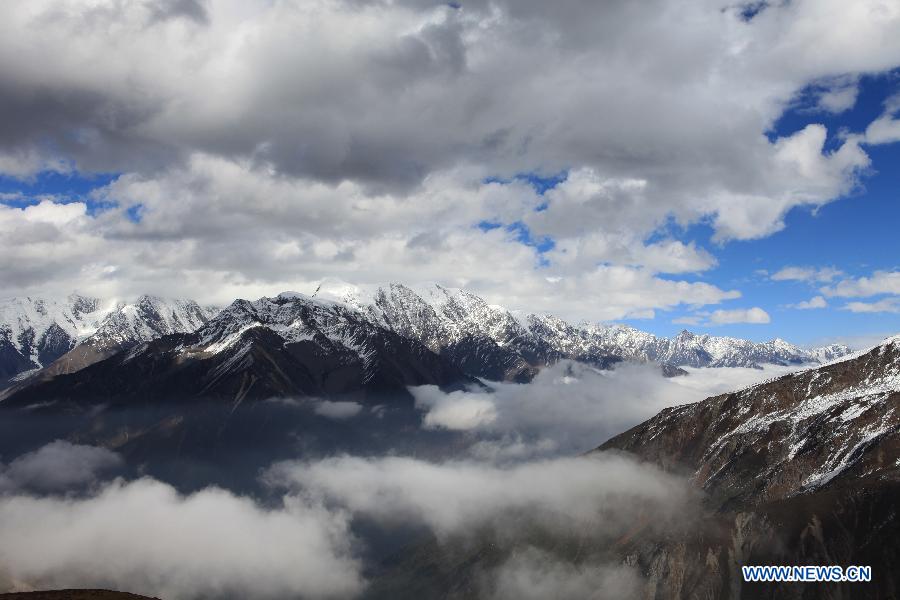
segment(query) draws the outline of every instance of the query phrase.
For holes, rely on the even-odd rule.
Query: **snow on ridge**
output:
[[[532,335],[560,351],[616,354],[628,359],[664,363],[682,366],[711,367],[731,366],[758,367],[762,364],[817,365],[849,351],[846,347],[835,345],[806,350],[779,338],[760,343],[738,338],[693,333],[685,330],[673,338],[662,337],[621,324],[606,325],[581,321],[575,325],[551,315],[509,310],[462,289],[430,283],[408,285],[399,283],[354,285],[334,278],[322,280],[312,296],[294,293],[278,296],[287,299],[331,302],[360,312],[380,325],[394,329],[400,334],[417,339],[433,350],[470,334],[486,335],[501,347],[513,340]]]
[[[211,307],[201,307],[191,300],[169,299],[146,295],[128,302],[113,298],[104,300],[78,294],[72,294],[63,299],[26,296],[0,300],[0,342],[30,363],[30,369],[39,369],[78,344],[88,342],[98,347],[113,348],[119,345],[145,341],[170,333],[186,332],[196,330],[217,310]]]

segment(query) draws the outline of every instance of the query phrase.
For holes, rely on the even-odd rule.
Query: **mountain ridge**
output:
[[[331,283],[321,285],[312,296],[286,291],[275,298],[325,305],[338,305],[357,312],[374,324],[416,341],[459,366],[471,375],[491,380],[529,381],[540,368],[563,359],[577,360],[605,370],[621,360],[659,363],[669,369],[669,374],[679,374],[677,367],[760,367],[765,364],[797,365],[827,362],[851,352],[847,346],[835,345],[806,350],[778,338],[764,343],[683,331],[675,338],[665,338],[624,325],[573,324],[552,315],[510,311],[468,291],[439,285],[411,286],[395,283],[382,286],[362,287]],[[72,372],[136,345],[168,334],[194,332],[220,311],[186,299],[167,299],[146,295],[130,303],[119,302],[105,305],[97,298],[73,295],[64,302],[33,298],[0,301],[0,379],[19,379],[42,367],[41,378]]]

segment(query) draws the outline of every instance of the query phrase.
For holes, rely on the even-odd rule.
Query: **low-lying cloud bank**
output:
[[[626,364],[604,373],[577,363],[562,363],[543,370],[531,384],[492,384],[494,389],[446,393],[429,386],[412,389],[423,415],[422,427],[459,431],[465,442],[454,460],[429,461],[407,456],[342,456],[280,462],[265,469],[259,481],[271,499],[266,503],[213,486],[185,495],[165,482],[147,477],[135,480],[111,479],[125,467],[123,458],[110,450],[58,441],[0,464],[0,591],[60,587],[111,587],[174,600],[202,598],[351,598],[366,592],[374,545],[371,526],[387,537],[425,530],[432,532],[440,553],[462,547],[465,553],[492,543],[497,559],[471,574],[473,590],[482,598],[584,597],[600,590],[609,598],[636,598],[643,583],[638,573],[610,551],[618,541],[635,535],[669,535],[689,525],[697,503],[687,482],[622,456],[605,453],[574,457],[670,405],[694,401],[788,372],[789,368],[692,370],[688,377],[664,378],[654,366]],[[350,402],[300,402],[295,404],[330,419],[353,419],[363,408]],[[577,558],[558,549],[578,547]]]
[[[0,493],[0,590],[70,587],[109,587],[172,599],[215,598],[356,597],[365,591],[364,541],[353,535],[352,520],[363,517],[386,528],[412,524],[429,529],[441,540],[497,535],[516,550],[500,567],[481,574],[480,589],[485,597],[508,598],[537,574],[528,575],[526,566],[538,559],[549,580],[565,581],[564,590],[609,581],[631,586],[637,575],[615,564],[597,563],[597,569],[540,559],[541,551],[523,542],[524,532],[587,537],[603,545],[653,515],[652,528],[664,528],[685,517],[691,494],[683,481],[620,456],[598,455],[589,457],[552,459],[505,466],[466,461],[435,463],[404,457],[362,458],[346,456],[311,462],[285,462],[272,466],[264,475],[265,483],[283,494],[274,508],[216,487],[185,496],[167,484],[150,478],[106,481],[74,496],[57,487],[56,493],[39,496],[17,488]],[[49,461],[41,476],[55,482],[66,460]],[[93,480],[104,466],[99,463],[89,476]],[[48,455],[46,447],[33,455]]]
[[[435,386],[410,388],[419,407],[424,410],[423,425],[427,428],[439,428],[472,432],[478,436],[470,449],[476,457],[488,459],[518,459],[530,456],[569,455],[590,450],[609,438],[649,418],[665,407],[699,401],[710,396],[734,390],[796,369],[791,367],[692,369],[687,377],[665,378],[656,365],[624,363],[609,371],[600,371],[580,363],[564,361],[542,370],[529,384],[491,383],[492,391],[478,389],[445,393]]]
[[[122,465],[123,461],[117,454],[106,449],[90,446],[73,444],[63,440],[57,440],[37,450],[18,457],[5,466],[0,462],[0,493],[16,490],[29,490],[39,492],[49,492],[67,490],[93,483],[101,472],[110,470]]]
[[[672,516],[681,515],[689,494],[683,482],[654,468],[621,456],[599,454],[576,458],[558,458],[502,466],[470,461],[432,463],[408,457],[363,458],[346,456],[311,462],[284,462],[273,466],[263,477],[270,485],[283,487],[312,500],[365,516],[388,525],[416,523],[426,526],[440,537],[488,528],[519,527],[523,520],[530,527],[543,527],[554,532],[577,532],[586,527],[612,535],[620,535],[635,522],[639,515],[652,509],[655,521],[662,523]]]
[[[88,498],[44,497],[14,495],[0,498],[0,565],[14,583],[41,588],[98,586],[138,592],[173,599],[211,597],[282,598],[294,596],[323,597],[348,597],[362,590],[361,564],[352,557],[347,516],[287,496],[282,507],[272,511],[221,489],[210,488],[185,497],[170,486],[150,478],[130,482],[115,480]]]

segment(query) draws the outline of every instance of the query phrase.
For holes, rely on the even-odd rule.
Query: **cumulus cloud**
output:
[[[832,267],[818,267],[786,266],[771,275],[771,279],[777,281],[797,281],[827,283],[833,280],[843,274],[841,271]]]
[[[10,258],[0,269],[9,292],[89,287],[104,295],[131,295],[148,291],[215,302],[309,288],[326,275],[363,283],[396,279],[464,286],[514,308],[543,310],[565,297],[563,309],[594,320],[638,316],[684,304],[716,304],[739,294],[705,283],[657,276],[704,271],[717,263],[709,249],[669,234],[668,224],[711,223],[718,241],[759,238],[781,229],[791,208],[823,205],[852,191],[869,162],[861,136],[848,136],[833,150],[824,146],[828,131],[817,123],[773,140],[764,135],[810,84],[821,90],[818,105],[833,111],[851,105],[858,74],[889,70],[900,63],[899,11],[875,0],[852,3],[808,0],[771,5],[748,21],[733,3],[707,0],[676,8],[662,2],[573,4],[551,11],[540,3],[499,0],[454,5],[352,0],[306,3],[226,0],[147,2],[16,0],[5,5],[0,40],[0,171],[22,178],[42,171],[122,173],[90,200],[119,207],[97,214],[84,203],[0,209],[0,251]],[[569,172],[566,180],[542,198],[515,174]],[[533,241],[547,237],[556,245],[541,253]],[[484,221],[500,225],[489,232],[477,227]]]
[[[168,598],[207,598],[214,597],[279,598],[300,596],[314,598],[346,597],[355,595],[364,587],[360,562],[354,558],[346,515],[288,497],[280,508],[266,509],[250,500],[213,487],[184,497],[167,484],[149,478],[130,482],[114,481],[88,497],[76,498],[17,495],[0,496],[0,566],[18,588],[108,587]]]
[[[900,112],[900,95],[896,95],[889,98],[885,101],[885,109],[882,115],[867,126],[865,133],[865,141],[870,144],[884,144],[900,141],[900,118],[897,117]]]
[[[789,305],[787,307],[802,310],[806,310],[826,308],[828,306],[827,302],[823,296],[815,296],[809,300]]]
[[[888,297],[877,301],[871,302],[867,302],[859,301],[849,302],[842,308],[851,312],[858,313],[900,313],[900,297]]]
[[[868,297],[883,294],[900,294],[900,271],[876,271],[870,276],[844,279],[831,286],[821,288],[823,295],[835,297]]]
[[[127,206],[141,206],[141,223],[120,219],[115,210],[93,218],[84,203],[56,204],[48,201],[29,207],[0,206],[0,226],[13,233],[0,239],[11,244],[0,273],[14,290],[30,290],[37,286],[65,295],[74,286],[99,295],[137,295],[147,290],[196,298],[202,302],[223,303],[238,297],[254,298],[292,288],[311,293],[325,277],[337,277],[360,283],[440,281],[451,286],[465,287],[512,308],[548,311],[577,318],[610,319],[683,304],[714,304],[741,294],[702,282],[673,281],[656,276],[656,270],[635,266],[604,265],[568,270],[564,266],[535,269],[541,260],[535,248],[520,243],[516,234],[502,227],[485,232],[472,225],[501,213],[508,220],[540,201],[528,185],[464,182],[459,175],[428,178],[417,200],[395,195],[369,196],[353,183],[335,185],[270,177],[251,169],[209,158],[195,159],[189,172],[178,172],[168,181],[122,178],[98,197],[104,202],[128,198]],[[650,248],[661,258],[671,247],[676,256],[682,247],[673,243]]]
[[[850,109],[855,105],[859,91],[858,80],[852,77],[850,78],[838,78],[828,83],[824,88],[819,96],[817,103],[818,107],[823,110],[830,113],[839,113]]]
[[[52,492],[69,489],[94,483],[100,475],[122,465],[123,461],[117,454],[104,448],[75,444],[62,440],[57,440],[34,451],[20,456],[5,466],[0,463],[0,492],[20,490],[28,490],[36,492]]]
[[[753,307],[748,309],[736,309],[726,310],[722,309],[714,311],[710,314],[708,319],[711,324],[718,325],[740,323],[765,324],[771,321],[769,314],[764,310],[758,307]]]

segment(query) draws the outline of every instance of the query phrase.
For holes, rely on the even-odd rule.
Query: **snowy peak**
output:
[[[80,338],[92,331],[95,323],[103,313],[98,299],[72,294],[67,299],[57,300],[33,297],[25,297],[0,300],[0,382],[22,373],[39,368],[51,362],[72,348]]]
[[[357,286],[329,278],[310,295],[291,291],[255,301],[237,300],[227,308],[206,335],[209,344],[218,343],[251,322],[266,326],[286,341],[298,341],[319,334],[331,339],[343,338],[350,322],[364,321],[420,343],[433,352],[446,356],[471,375],[490,379],[526,381],[541,367],[565,358],[605,368],[621,360],[653,362],[671,366],[712,367],[759,367],[764,364],[814,364],[828,362],[850,352],[845,346],[834,345],[807,351],[778,338],[766,343],[682,331],[675,338],[664,338],[623,325],[573,324],[552,315],[513,312],[465,290],[433,284],[411,286],[399,283]],[[29,297],[0,302],[0,380],[46,366],[66,354],[64,372],[69,372],[127,347],[170,334],[198,331],[219,311],[202,306],[191,300],[142,296],[133,302],[104,303],[88,296],[73,295],[61,302]]]
[[[64,299],[25,297],[0,300],[0,383],[23,374],[46,367],[64,358],[65,366],[60,368],[59,372],[69,372],[131,345],[173,333],[194,331],[218,311],[214,308],[201,307],[191,300],[165,299],[153,296],[142,296],[133,302],[104,302],[95,297],[73,294]]]
[[[781,339],[760,343],[740,339],[699,334],[684,330],[673,338],[664,338],[623,325],[606,326],[587,323],[572,324],[548,314],[519,314],[489,303],[471,292],[434,284],[411,286],[395,283],[382,286],[356,286],[335,280],[325,280],[317,289],[314,297],[340,303],[361,313],[404,336],[416,339],[437,352],[450,352],[468,340],[477,339],[480,352],[492,344],[518,355],[513,372],[518,373],[527,368],[536,368],[561,357],[608,365],[610,358],[655,362],[676,366],[707,367],[760,367],[764,364],[793,365],[822,363],[849,353],[849,348],[837,345],[811,350],[805,350]]]
[[[95,332],[83,341],[97,348],[116,349],[175,333],[191,332],[197,330],[219,311],[214,307],[202,307],[192,300],[178,299],[166,299],[156,296],[144,295],[132,303],[119,303],[106,316],[101,319]]]

